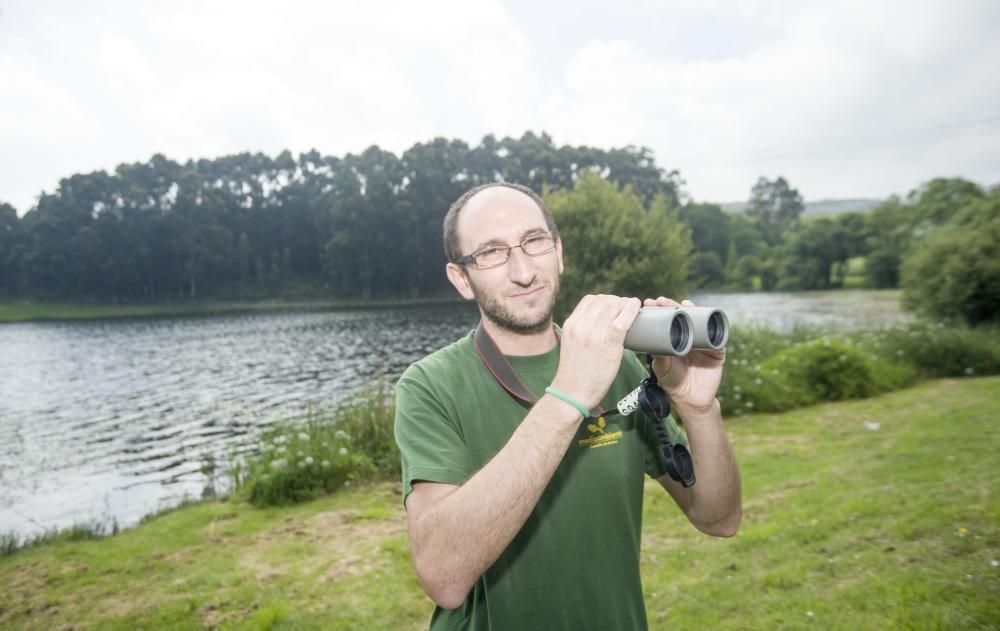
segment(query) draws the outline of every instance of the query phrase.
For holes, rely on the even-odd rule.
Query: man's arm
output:
[[[411,551],[417,575],[427,594],[442,608],[459,607],[477,579],[493,564],[514,538],[527,519],[562,459],[582,420],[579,410],[547,394],[538,401],[503,448],[488,463],[461,486],[424,482],[415,483],[406,501]],[[609,296],[586,296],[568,318],[562,330],[559,367],[552,386],[590,409],[597,405],[606,393],[620,366],[625,333],[638,312],[639,301]]]
[[[679,404],[674,406],[674,412],[684,423],[697,480],[693,486],[686,488],[665,474],[657,480],[670,494],[694,526],[706,534],[727,537],[735,535],[739,527],[741,516],[741,482],[736,462],[724,429],[720,406],[716,399],[707,409],[691,409]]]
[[[726,435],[720,407],[716,395],[721,382],[725,351],[694,349],[685,357],[654,356],[652,368],[671,401],[673,412],[684,423],[697,481],[692,487],[686,488],[665,475],[658,479],[684,512],[695,527],[708,534],[719,536],[732,536],[737,532],[741,517],[741,484],[738,468]],[[646,299],[646,306],[695,306],[687,299],[680,305],[674,301],[661,297],[655,300]]]
[[[550,396],[544,396],[533,408],[504,447],[493,459],[461,486],[424,482],[415,483],[406,501],[411,551],[418,578],[429,596],[442,608],[455,608],[462,604],[473,584],[496,560],[511,542],[534,508],[577,431],[581,419],[580,412]]]

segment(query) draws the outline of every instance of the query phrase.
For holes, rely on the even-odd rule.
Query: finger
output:
[[[691,300],[687,299],[686,299],[681,302],[682,307],[683,306],[692,307],[696,306]]]
[[[638,313],[640,306],[640,301],[636,298],[624,298],[620,304],[619,302],[617,314],[612,321],[611,326],[611,330],[615,333],[616,339],[623,339],[627,331],[634,321]]]
[[[675,301],[671,299],[661,296],[656,299],[657,306],[668,307],[677,307],[681,305]]]

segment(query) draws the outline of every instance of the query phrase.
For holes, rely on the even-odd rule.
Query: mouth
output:
[[[543,291],[544,287],[542,284],[538,286],[524,291],[522,291],[508,295],[511,298],[524,299],[528,299],[533,298],[537,296]]]

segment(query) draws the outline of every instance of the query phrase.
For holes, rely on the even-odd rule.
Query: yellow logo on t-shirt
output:
[[[609,446],[618,443],[623,435],[623,431],[605,432],[606,422],[603,416],[596,420],[596,423],[587,424],[587,430],[592,436],[578,441],[578,446],[594,448]]]

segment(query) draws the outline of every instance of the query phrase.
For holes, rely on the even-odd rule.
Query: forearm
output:
[[[438,500],[410,523],[411,547],[418,576],[430,596],[442,606],[454,607],[460,604],[474,583],[496,560],[514,538],[534,508],[571,442],[580,421],[580,413],[550,396],[545,396],[537,403],[505,445],[487,464],[462,485]]]
[[[692,523],[700,530],[715,535],[730,536],[737,531],[741,514],[741,484],[737,464],[727,437],[718,401],[714,401],[708,408],[698,410],[675,405],[674,411],[684,423],[697,480],[693,487],[685,488],[675,483],[668,488]]]

